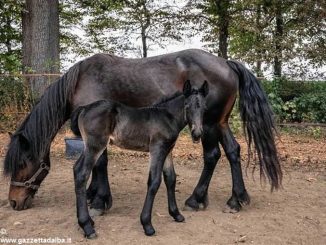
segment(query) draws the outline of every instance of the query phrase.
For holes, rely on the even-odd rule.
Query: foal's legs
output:
[[[242,173],[240,159],[240,146],[234,137],[227,122],[219,127],[219,139],[224,149],[226,156],[230,163],[232,176],[232,194],[231,198],[227,202],[228,210],[224,211],[232,212],[236,212],[240,211],[242,205],[250,204],[250,198],[245,188]]]
[[[93,227],[94,223],[89,214],[88,209],[87,202],[86,187],[87,181],[99,155],[101,154],[105,147],[91,147],[86,146],[86,148],[74,166],[75,191],[76,195],[77,213],[78,222],[80,226],[83,230],[87,238],[93,238],[97,236]]]
[[[175,221],[180,222],[184,221],[184,217],[180,214],[176,201],[175,196],[176,176],[173,164],[172,155],[171,151],[170,153],[167,157],[164,163],[163,172],[164,180],[167,190],[168,202],[169,214],[173,217]]]
[[[91,204],[96,195],[98,187],[98,180],[96,168],[95,166],[92,171],[91,180],[91,182],[87,190],[87,199]]]
[[[141,214],[140,220],[144,230],[145,234],[149,236],[154,234],[155,232],[151,222],[152,209],[155,196],[161,183],[162,176],[162,171],[165,160],[171,148],[166,147],[166,145],[162,144],[157,144],[150,147],[150,170],[149,174],[148,183],[147,182],[148,187],[144,205]]]
[[[202,204],[205,209],[208,205],[208,195],[207,193],[209,185],[211,179],[218,160],[219,160],[221,154],[218,143],[218,132],[216,124],[212,125],[213,126],[204,125],[204,130],[202,138],[202,142],[204,157],[204,168],[198,183],[193,192],[191,196],[187,199],[185,203],[186,207],[194,210],[198,210]]]
[[[97,161],[95,166],[92,172],[92,180],[90,185],[87,191],[87,196],[90,200],[91,206],[90,205],[91,210],[90,211],[92,216],[99,215],[103,215],[105,208],[110,209],[112,205],[112,198],[108,178],[108,174],[107,169],[108,163],[107,150],[106,148]]]

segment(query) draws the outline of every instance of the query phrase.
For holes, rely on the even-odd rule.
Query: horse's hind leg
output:
[[[204,124],[204,132],[202,138],[202,142],[204,157],[204,168],[200,177],[199,181],[192,194],[186,201],[185,204],[186,209],[197,210],[202,206],[205,208],[208,206],[208,195],[207,193],[209,185],[211,179],[218,160],[219,160],[221,154],[218,143],[218,132],[216,124],[209,126]]]
[[[240,146],[234,137],[227,122],[219,127],[220,135],[219,139],[223,147],[228,160],[229,160],[231,168],[232,180],[232,194],[231,198],[227,202],[227,206],[224,212],[236,212],[240,211],[242,205],[250,204],[250,198],[245,188],[242,173],[240,159]]]
[[[164,164],[163,171],[164,180],[167,190],[168,202],[169,214],[173,217],[175,221],[180,222],[184,221],[184,219],[183,215],[181,215],[177,206],[175,195],[176,177],[175,171],[174,169],[172,157],[172,153],[170,153],[167,157]]]
[[[95,183],[92,187],[93,178],[89,188],[88,191],[90,190],[92,191],[92,195],[94,195],[91,200],[91,204],[90,209],[91,216],[96,216],[101,215],[103,214],[105,209],[110,209],[112,205],[112,198],[109,184],[107,167],[108,165],[107,149],[104,150],[104,151],[97,161],[92,173],[94,174],[95,172]],[[96,189],[93,189],[95,185]]]

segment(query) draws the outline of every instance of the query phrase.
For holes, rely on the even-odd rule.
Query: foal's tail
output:
[[[261,177],[267,175],[267,176],[271,184],[271,189],[277,189],[281,186],[282,178],[282,172],[278,157],[277,150],[275,144],[274,136],[275,126],[273,118],[273,113],[267,99],[266,95],[261,87],[260,83],[254,75],[240,63],[233,61],[227,61],[227,64],[239,75],[239,95],[240,93],[239,106],[240,112],[248,142],[249,152],[250,157],[252,141],[254,145],[259,160]]]
[[[71,116],[71,123],[70,127],[72,131],[75,135],[80,137],[81,135],[81,134],[78,124],[78,118],[81,112],[84,108],[82,105],[81,107],[79,107],[75,110],[73,112]]]
[[[83,112],[84,115],[92,109],[100,107],[101,105],[104,106],[105,110],[106,110],[113,114],[116,114],[116,103],[113,102],[108,100],[101,100],[82,106],[79,107],[73,111],[70,118],[71,120],[71,125],[70,127],[73,133],[77,136],[81,136],[81,134],[79,126],[79,117],[82,112]]]

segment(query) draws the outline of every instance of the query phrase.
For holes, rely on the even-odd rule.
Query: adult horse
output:
[[[184,81],[188,79],[192,81],[209,81],[210,92],[206,98],[207,108],[204,117],[202,140],[204,159],[204,167],[199,181],[192,194],[186,201],[186,206],[198,210],[202,204],[205,208],[208,204],[207,190],[217,162],[221,155],[219,144],[221,144],[230,163],[232,176],[232,194],[226,205],[233,212],[239,211],[242,205],[247,204],[250,200],[243,181],[240,159],[240,148],[229,127],[228,120],[239,90],[239,107],[250,149],[252,142],[257,154],[261,172],[267,176],[273,189],[280,187],[282,176],[281,168],[277,156],[273,132],[274,126],[272,113],[265,95],[256,77],[240,63],[223,59],[201,50],[190,49],[169,54],[140,59],[128,59],[106,54],[98,54],[79,62],[73,66],[57,81],[50,86],[12,137],[4,162],[4,173],[11,176],[11,184],[9,192],[10,205],[17,210],[25,209],[31,206],[32,198],[40,184],[48,173],[50,165],[49,153],[51,142],[60,128],[71,115],[72,111],[78,107],[103,99],[111,99],[133,107],[144,107],[152,104],[160,98],[182,90]],[[104,151],[93,170],[93,178],[88,191],[88,196],[91,201],[91,208],[103,211],[105,207],[110,208],[112,201],[107,174],[107,151]]]

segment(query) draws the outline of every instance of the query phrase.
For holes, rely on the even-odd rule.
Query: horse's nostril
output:
[[[13,209],[15,209],[16,205],[16,201],[12,200],[10,200],[10,204]]]

